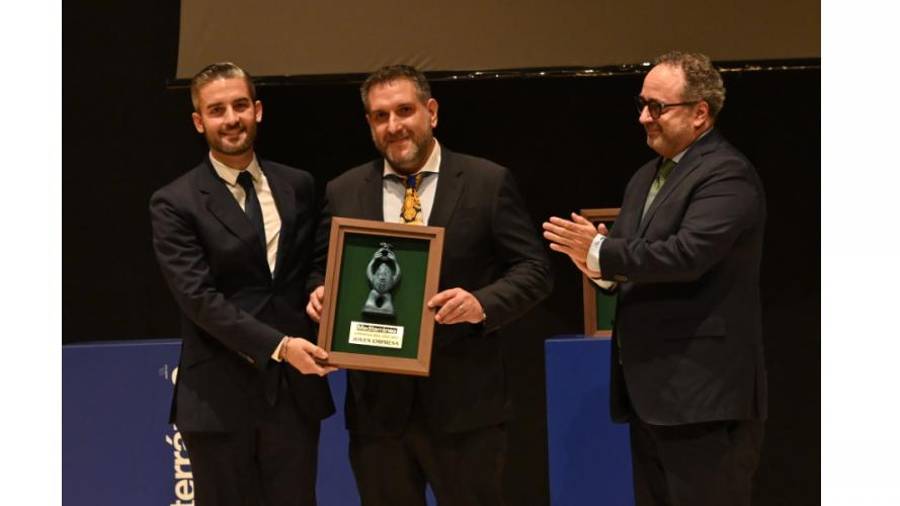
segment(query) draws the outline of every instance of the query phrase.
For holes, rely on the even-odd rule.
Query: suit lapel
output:
[[[236,236],[259,257],[265,260],[266,257],[255,230],[236,200],[227,188],[225,182],[219,178],[208,159],[206,159],[205,166],[198,172],[198,190],[205,198],[206,207],[230,232]]]
[[[641,221],[638,235],[644,235],[657,210],[688,175],[700,165],[704,154],[708,152],[718,141],[717,131],[713,130],[689,148],[685,155],[677,165],[665,182]]]
[[[624,235],[631,236],[636,235],[641,228],[644,216],[642,216],[644,204],[651,185],[656,173],[656,168],[659,163],[659,157],[654,161],[648,163],[639,170],[636,180],[634,184],[637,191],[633,194],[634,198],[628,203],[623,203],[623,212],[625,208],[629,209],[631,218],[627,223],[623,223],[621,217],[615,223],[614,227],[624,226],[628,225],[628,230],[620,230],[619,232]]]
[[[376,159],[365,177],[363,189],[363,194],[359,196],[360,201],[360,215],[365,219],[380,221],[384,221],[383,200],[383,161],[380,159]]]
[[[294,236],[294,229],[296,225],[296,200],[293,188],[275,172],[271,170],[261,161],[260,165],[266,177],[280,217],[281,223],[277,253],[276,266],[274,277],[277,277],[286,261],[290,252],[291,241],[287,239]]]
[[[464,186],[463,172],[455,162],[455,154],[442,146],[441,161],[438,183],[432,208],[427,225],[432,226],[446,227],[450,221]]]

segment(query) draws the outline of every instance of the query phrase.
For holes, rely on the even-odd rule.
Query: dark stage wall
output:
[[[188,90],[165,87],[176,69],[178,2],[64,2],[63,66],[63,342],[177,337],[176,309],[162,282],[152,255],[147,204],[151,192],[197,163],[207,150],[191,124]],[[801,506],[819,504],[820,464],[820,74],[817,61],[782,69],[725,73],[728,98],[718,126],[758,166],[768,193],[769,217],[763,265],[764,324],[771,397],[770,414],[760,471],[757,504]],[[587,207],[617,207],[630,173],[654,154],[645,146],[632,101],[642,82],[639,74],[600,77],[522,78],[434,83],[434,94],[440,103],[440,123],[435,135],[449,148],[489,158],[511,168],[520,183],[536,226],[548,216]],[[551,298],[508,331],[506,340],[510,379],[518,416],[511,426],[507,490],[511,505],[548,504],[544,396],[543,338],[581,332],[581,280],[565,258],[553,254],[557,285]],[[296,83],[260,87],[259,94],[266,108],[257,151],[263,156],[312,171],[321,185],[342,171],[375,156],[354,83]]]

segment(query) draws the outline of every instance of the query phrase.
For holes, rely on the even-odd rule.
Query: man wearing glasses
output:
[[[750,505],[752,477],[757,466],[766,414],[766,379],[760,317],[759,271],[766,209],[763,189],[754,166],[713,127],[724,102],[725,90],[720,76],[705,55],[674,52],[661,56],[645,78],[637,104],[647,143],[659,156],[639,168],[626,187],[619,217],[610,232],[573,213],[571,220],[551,217],[543,229],[552,250],[567,254],[576,266],[605,290],[617,293],[611,384],[611,413],[615,421],[630,423],[635,493],[637,505]]]

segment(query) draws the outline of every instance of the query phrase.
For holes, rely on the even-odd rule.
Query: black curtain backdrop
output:
[[[152,254],[147,203],[152,192],[196,164],[207,151],[191,124],[188,90],[166,88],[177,64],[178,2],[64,2],[63,7],[63,343],[177,337],[177,311],[163,283]],[[770,415],[759,474],[756,504],[801,506],[820,504],[820,77],[818,60],[780,69],[725,73],[728,96],[718,127],[756,164],[767,190],[769,211],[762,277],[765,339],[770,386]],[[628,178],[639,165],[654,155],[646,146],[631,99],[641,87],[642,75],[623,74],[603,77],[528,78],[435,82],[432,89],[441,106],[437,138],[454,150],[483,156],[511,168],[520,183],[536,226],[547,217],[583,208],[617,207]],[[505,344],[517,417],[511,425],[507,496],[511,505],[548,505],[543,340],[553,335],[581,333],[581,279],[564,257],[553,253],[556,283],[552,297],[508,330]],[[344,170],[375,156],[355,83],[295,83],[261,86],[258,93],[266,108],[257,149],[261,156],[309,170],[321,186]]]

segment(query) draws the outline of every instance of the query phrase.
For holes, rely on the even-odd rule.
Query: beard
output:
[[[222,130],[214,132],[207,131],[206,135],[206,139],[211,148],[215,151],[228,155],[240,155],[252,150],[255,142],[256,132],[256,126],[254,122],[249,128],[242,125],[237,128],[229,130]],[[234,133],[245,133],[244,138],[236,143],[229,143],[224,139]]]
[[[433,145],[433,136],[431,130],[429,129],[421,135],[410,132],[404,137],[399,140],[405,140],[409,142],[409,146],[403,151],[398,151],[392,148],[392,144],[397,141],[386,140],[382,141],[376,138],[373,131],[373,140],[378,150],[382,155],[397,172],[403,174],[410,174],[421,168],[425,163],[430,153],[430,149]]]

